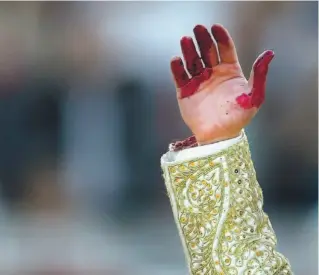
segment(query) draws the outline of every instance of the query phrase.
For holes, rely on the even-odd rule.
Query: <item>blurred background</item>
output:
[[[169,69],[170,57],[180,54],[179,39],[184,35],[192,35],[192,29],[197,23],[210,26],[214,23],[221,23],[228,28],[235,41],[244,72],[248,76],[254,60],[265,49],[274,49],[276,57],[272,63],[268,78],[266,103],[247,130],[259,181],[264,191],[265,205],[278,238],[278,249],[288,257],[296,274],[317,275],[318,169],[317,156],[318,112],[318,3],[313,2],[0,2],[0,267],[0,275],[75,274],[139,275],[150,274],[181,275],[187,274],[184,256],[161,175],[160,158],[166,151],[171,140],[187,138],[191,134],[181,120]]]

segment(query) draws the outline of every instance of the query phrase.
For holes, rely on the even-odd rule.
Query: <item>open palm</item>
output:
[[[273,51],[266,51],[260,55],[254,63],[251,75],[248,82],[243,74],[238,60],[235,47],[232,39],[225,28],[220,25],[213,25],[211,29],[213,38],[204,26],[198,25],[194,28],[194,32],[200,52],[200,57],[197,52],[192,38],[184,36],[181,40],[181,46],[188,73],[187,73],[181,58],[177,57],[171,60],[171,68],[176,85],[178,102],[183,120],[194,134],[198,143],[204,144],[227,139],[237,136],[241,130],[247,125],[257,112],[264,100],[265,92],[266,77],[268,70],[268,66],[274,55]]]

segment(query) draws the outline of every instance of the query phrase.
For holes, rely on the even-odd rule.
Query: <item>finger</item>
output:
[[[171,69],[177,88],[179,88],[185,86],[189,81],[190,80],[186,72],[182,59],[179,57],[174,57],[171,61]]]
[[[238,59],[235,46],[233,41],[231,37],[228,32],[222,25],[217,24],[212,26],[211,31],[215,40],[216,40],[219,54],[220,58],[220,61],[226,63],[234,63],[238,62]]]
[[[248,83],[251,88],[251,92],[247,95],[248,94],[243,94],[236,99],[237,102],[242,108],[247,109],[254,108],[252,107],[260,108],[265,99],[266,80],[268,71],[268,68],[270,63],[274,57],[274,52],[271,50],[267,50],[258,57],[254,63]]]
[[[200,58],[196,50],[195,45],[192,38],[190,37],[183,37],[181,40],[181,47],[184,58],[186,62],[186,67],[188,71],[192,76],[196,76],[202,73],[202,72],[204,68]]]
[[[264,101],[265,97],[266,79],[269,65],[272,60],[274,56],[274,52],[272,50],[268,50],[261,54],[256,60],[253,66],[252,81],[252,92],[251,90],[252,98],[252,105],[255,107],[259,108]]]
[[[208,31],[205,27],[201,25],[197,25],[194,29],[194,34],[196,38],[198,46],[199,46],[201,57],[206,67],[211,68],[219,63],[217,50],[216,45]]]

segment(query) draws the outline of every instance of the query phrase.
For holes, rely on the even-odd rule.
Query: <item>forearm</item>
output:
[[[288,261],[280,254],[275,251],[276,238],[267,215],[262,210],[263,201],[262,192],[256,178],[255,172],[251,158],[247,139],[243,131],[240,137],[212,145],[197,147],[176,152],[170,152],[162,157],[162,166],[166,185],[172,206],[175,219],[186,254],[191,274],[292,274]]]

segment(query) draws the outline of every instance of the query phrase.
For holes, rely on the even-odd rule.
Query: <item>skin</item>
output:
[[[228,32],[222,25],[216,24],[211,27],[212,36],[207,29],[201,25],[197,25],[194,29],[194,34],[200,51],[200,55],[196,50],[195,45],[191,37],[183,37],[181,40],[181,47],[185,63],[185,67],[181,57],[176,57],[171,60],[171,69],[176,87],[177,97],[180,110],[183,120],[193,133],[196,139],[199,144],[207,144],[232,138],[238,136],[240,132],[251,120],[257,113],[265,99],[266,78],[268,71],[268,67],[274,56],[274,52],[270,50],[263,52],[254,62],[249,80],[246,79],[239,63],[234,43]]]

